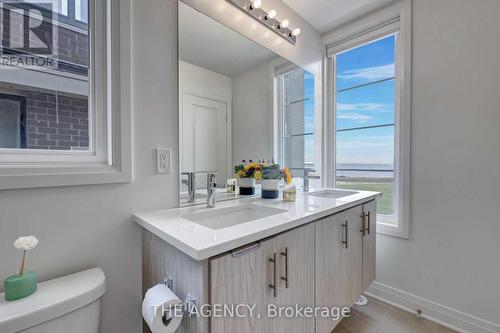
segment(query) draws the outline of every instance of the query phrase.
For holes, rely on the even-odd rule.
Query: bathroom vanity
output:
[[[185,315],[180,331],[192,333],[249,332],[264,332],[330,333],[339,321],[319,316],[289,318],[284,314],[280,317],[273,317],[276,312],[269,312],[269,303],[275,311],[281,306],[336,307],[350,307],[375,278],[376,200],[381,194],[374,192],[328,189],[305,193],[299,193],[296,202],[251,198],[218,203],[216,208],[209,209],[202,206],[187,207],[135,215],[135,221],[143,227],[143,286],[144,292],[168,276],[173,282],[172,289],[181,300],[189,295],[195,298],[198,310],[203,304],[226,305],[248,304],[255,307],[252,313],[247,309],[245,318],[189,316]]]

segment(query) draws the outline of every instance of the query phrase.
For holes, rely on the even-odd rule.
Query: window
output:
[[[327,140],[331,176],[327,183],[339,188],[364,190],[381,192],[383,196],[378,201],[377,232],[405,238],[409,236],[409,209],[410,87],[411,28],[409,0],[398,4],[364,18],[352,25],[324,38],[330,39],[327,50],[331,90],[330,103],[331,126]],[[365,27],[360,32],[359,27]]]
[[[336,55],[336,85],[336,187],[341,188],[367,190],[382,192],[383,196],[378,202],[378,210],[379,218],[389,223],[395,224],[394,170],[395,148],[395,55],[396,35],[391,35]]]
[[[0,147],[9,148],[26,148],[26,122],[25,111],[26,103],[25,98],[19,96],[0,94]]]
[[[88,23],[88,0],[75,0],[75,19],[81,22]]]
[[[121,121],[126,121],[127,109],[123,115],[117,113],[121,108],[119,73],[120,59],[117,40],[121,36],[120,25],[112,26],[111,22],[119,14],[121,0],[92,1],[93,27],[88,25],[91,2],[87,0],[6,0],[0,2],[1,17],[0,80],[0,188],[25,187],[37,186],[105,182],[99,173],[104,172],[111,179],[127,179],[126,154],[122,151],[120,129]],[[98,180],[77,176],[56,181],[52,178],[33,182],[29,180],[39,175],[88,174],[94,174]],[[30,176],[23,174],[24,167]],[[79,20],[78,25],[71,24]]]
[[[279,160],[281,164],[292,169],[294,176],[302,177],[302,168],[316,169],[315,124],[315,111],[314,76],[310,73],[300,68],[296,68],[278,75],[278,90],[280,129],[281,136],[279,154]]]

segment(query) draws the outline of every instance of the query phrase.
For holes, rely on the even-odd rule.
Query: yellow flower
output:
[[[244,177],[246,174],[247,173],[243,170],[239,170],[236,174],[237,177],[240,178]]]
[[[252,168],[254,168],[256,170],[260,169],[260,164],[255,162],[251,162],[253,163],[249,163],[245,166],[245,170],[247,171],[251,169]]]
[[[285,177],[283,178],[285,178],[285,182],[288,184],[290,184],[292,181],[292,175],[289,169],[287,168],[285,168],[284,173]]]
[[[262,172],[260,171],[256,171],[254,174],[254,178],[257,180],[261,180],[262,178]]]

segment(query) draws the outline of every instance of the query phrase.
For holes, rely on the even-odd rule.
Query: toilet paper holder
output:
[[[167,287],[173,291],[173,279],[172,279],[167,275],[165,275],[164,280],[163,278],[162,284],[166,285]]]
[[[196,305],[196,298],[192,296],[188,293],[183,303],[183,311],[190,313],[194,305]],[[171,290],[173,291],[174,284],[174,280],[167,274],[161,283],[165,285]]]

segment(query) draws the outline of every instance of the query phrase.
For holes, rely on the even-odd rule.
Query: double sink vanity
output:
[[[322,116],[321,79],[317,66],[303,68],[286,59],[286,52],[280,55],[231,29],[179,0],[179,147],[178,169],[179,208],[135,214],[134,219],[142,228],[143,292],[164,281],[181,300],[191,300],[177,333],[330,333],[341,318],[340,313],[350,307],[375,278],[376,201],[381,193],[320,188],[327,182],[320,178],[322,164],[320,150],[323,140],[317,125]],[[290,181],[292,175],[294,185],[287,184],[288,200],[261,198],[263,180]],[[274,165],[279,172],[252,172],[241,175],[235,167],[243,164]],[[234,191],[236,175],[251,181],[253,191]],[[240,190],[246,183],[239,179]],[[150,332],[146,324],[143,332]]]
[[[196,309],[208,309],[202,305],[211,305],[213,309],[220,305],[233,306],[241,304],[251,307],[243,318],[228,315],[222,316],[185,315],[180,332],[200,333],[243,332],[291,332],[304,333],[308,332],[329,333],[340,320],[331,316],[288,317],[284,311],[281,317],[275,312],[281,307],[342,308],[352,306],[357,298],[375,278],[376,200],[380,194],[375,192],[324,189],[299,193],[295,202],[285,202],[280,199],[270,200],[253,197],[217,203],[215,208],[196,206],[136,214],[135,221],[143,227],[143,287],[144,291],[161,281],[167,276],[173,282],[172,288],[181,300],[189,296],[195,299]],[[269,304],[274,312],[269,312]]]

